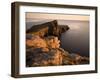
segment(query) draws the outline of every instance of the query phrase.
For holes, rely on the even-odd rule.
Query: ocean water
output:
[[[83,56],[85,56],[89,57],[89,22],[87,21],[63,21],[63,23],[66,23],[69,27],[70,29],[61,35],[61,39],[60,37],[61,43],[61,47],[70,52],[71,53],[77,53]]]
[[[63,32],[60,38],[61,42],[60,43],[62,48],[71,53],[77,53],[83,56],[85,56],[89,57],[89,21],[74,21],[70,20],[72,21],[66,20],[58,20],[58,24],[63,25],[68,25],[70,29],[64,33]],[[32,28],[31,27],[31,26],[35,25],[46,22],[44,21],[42,22],[27,22],[26,25],[26,29]]]

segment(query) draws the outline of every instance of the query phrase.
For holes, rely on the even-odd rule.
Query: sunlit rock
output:
[[[67,51],[66,51],[60,47],[60,43],[59,36],[64,32],[66,32],[69,28],[66,24],[65,26],[63,25],[58,25],[57,21],[55,20],[53,21],[42,24],[33,26],[32,28],[26,31],[26,65],[27,67],[42,66],[50,66],[65,65],[72,65],[85,64],[89,64],[89,58],[87,57],[82,56],[76,53],[70,53]]]

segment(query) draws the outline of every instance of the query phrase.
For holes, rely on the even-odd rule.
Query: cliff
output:
[[[74,55],[74,53],[72,54],[67,51],[63,50],[65,49],[60,48],[60,40],[57,38],[59,37],[51,36],[41,38],[40,36],[36,35],[30,35],[30,39],[29,37],[26,41],[26,47],[27,45],[26,50],[26,65],[27,67],[40,66],[50,66],[65,65],[72,65],[83,64],[87,64],[89,63],[89,59],[87,57],[83,57],[75,53]]]

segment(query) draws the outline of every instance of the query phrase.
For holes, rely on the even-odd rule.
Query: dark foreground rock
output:
[[[26,55],[27,59],[27,66],[46,66],[57,65],[61,65],[62,63],[62,57],[61,52],[57,49],[50,49],[48,52],[42,51],[42,48],[37,48],[33,50],[28,52],[27,57]]]
[[[27,52],[26,59],[27,63],[26,61],[27,67],[42,66],[50,66],[65,65],[72,65],[85,64],[89,64],[89,59],[87,57],[83,57],[79,55],[75,54],[74,55],[74,59],[71,54],[67,52],[63,53],[65,52],[61,51],[61,49],[49,49],[49,51],[47,52],[43,51],[42,48],[37,48],[32,50],[31,50]]]

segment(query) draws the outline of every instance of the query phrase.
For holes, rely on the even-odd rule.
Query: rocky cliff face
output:
[[[26,39],[26,47],[27,45],[26,50],[26,65],[27,67],[40,66],[50,66],[65,65],[70,65],[81,64],[83,60],[86,64],[87,63],[89,62],[88,58],[80,56],[81,55],[75,54],[71,54],[63,49],[61,48],[60,47],[60,40],[58,40],[58,37],[52,36],[45,37],[41,38],[41,37],[36,35],[30,34],[30,38]],[[29,34],[28,35],[29,37]]]
[[[59,36],[63,33],[65,32],[70,28],[66,25],[58,25],[57,20],[53,20],[55,21],[48,22],[40,25],[36,25],[31,28],[30,29],[26,31],[26,65],[27,67],[40,66],[51,66],[64,65],[68,65],[83,64],[88,64],[89,62],[89,61],[88,57],[83,57],[78,54],[74,53],[72,53],[72,54],[67,51],[66,51],[60,47],[60,43]]]

